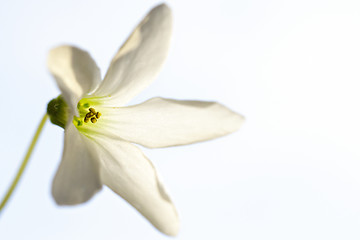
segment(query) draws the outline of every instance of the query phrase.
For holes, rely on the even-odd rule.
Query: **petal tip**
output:
[[[167,223],[165,228],[165,226],[161,227],[157,227],[158,230],[167,235],[170,236],[174,237],[178,235],[180,227],[180,223],[179,219],[177,219],[171,224]]]
[[[152,11],[155,10],[167,11],[171,11],[170,7],[165,3],[162,3],[154,7]]]
[[[58,190],[55,184],[53,184],[51,193],[54,200],[57,205],[62,206],[67,206],[76,205],[84,203],[88,201],[98,192],[102,189],[102,185],[98,186],[97,190],[95,191],[91,191],[91,192],[84,189],[84,191],[78,191],[78,193],[69,194],[62,194],[64,193]]]
[[[167,19],[170,23],[172,20],[172,13],[171,9],[167,4],[163,3],[156,6],[150,11],[148,15],[155,15],[160,16],[164,19]]]
[[[242,115],[238,113],[233,111],[225,106],[219,103],[215,102],[214,104],[216,105],[218,110],[224,111],[226,117],[224,118],[223,125],[225,127],[226,131],[228,134],[236,131],[240,129],[245,121],[245,117]]]
[[[239,130],[242,126],[244,123],[246,119],[243,115],[236,113],[235,112],[236,116],[236,121],[235,119],[237,126],[236,130]]]

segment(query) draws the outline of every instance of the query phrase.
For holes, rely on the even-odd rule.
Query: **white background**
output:
[[[215,100],[244,115],[247,120],[240,131],[219,139],[189,146],[144,151],[157,167],[175,203],[181,217],[181,229],[177,239],[293,239],[360,239],[360,82],[360,1],[303,0],[299,1],[253,0],[183,1],[168,1],[174,13],[174,33],[171,52],[162,72],[153,84],[131,102],[138,103],[155,96],[182,99]],[[0,193],[2,197],[18,167],[48,101],[60,93],[46,68],[46,57],[50,48],[65,43],[74,44],[89,51],[97,62],[104,74],[112,57],[131,31],[157,1],[133,0],[76,1],[72,0],[50,1],[0,1],[0,122],[1,126],[0,149]],[[0,239],[68,239],[170,239],[154,228],[126,202],[106,188],[87,203],[77,207],[58,207],[51,198],[50,189],[52,180],[61,156],[63,136],[63,130],[55,125],[47,124],[29,165],[14,195],[0,218]]]

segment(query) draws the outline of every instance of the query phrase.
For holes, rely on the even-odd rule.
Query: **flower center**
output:
[[[83,103],[83,101],[80,101],[77,106],[79,113],[80,117],[78,117],[74,116],[73,122],[76,127],[80,127],[83,126],[84,122],[86,124],[90,122],[93,124],[94,124],[100,119],[101,113],[95,110],[95,108],[91,107],[90,108],[90,103],[87,102]]]
[[[89,108],[89,112],[85,115],[84,122],[87,123],[90,121],[93,123],[96,123],[98,118],[100,118],[101,114],[100,112],[96,112],[94,108]]]

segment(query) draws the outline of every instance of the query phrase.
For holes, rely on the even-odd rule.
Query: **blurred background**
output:
[[[285,239],[360,239],[360,233],[360,94],[360,2],[347,0],[336,1],[326,0],[221,0],[184,1],[167,1],[174,13],[174,31],[171,52],[161,74],[154,83],[130,103],[135,104],[156,96],[180,99],[215,100],[244,115],[247,120],[240,131],[226,137],[189,146],[144,151],[157,167],[180,214],[181,229],[177,239]],[[104,75],[113,55],[145,14],[159,2],[150,0],[105,0],[101,1],[79,0],[46,1],[0,0],[0,79],[1,83],[0,194],[1,199],[19,166],[37,125],[46,109],[47,102],[60,93],[46,67],[46,58],[50,48],[64,43],[76,45],[88,51],[96,61]],[[171,239],[156,230],[133,208],[106,187],[88,203],[74,207],[57,207],[50,194],[51,182],[60,160],[63,144],[63,129],[47,123],[27,169],[14,195],[0,218],[0,239]]]

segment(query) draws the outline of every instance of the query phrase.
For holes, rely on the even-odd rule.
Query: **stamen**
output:
[[[94,114],[91,112],[90,112],[86,114],[86,118],[91,118]]]
[[[92,125],[99,121],[101,122],[97,124],[101,124],[103,120],[101,119],[100,121],[99,117],[103,115],[100,112],[96,111],[97,105],[98,107],[98,102],[92,99],[88,99],[84,98],[79,101],[77,105],[78,111],[78,116],[73,116],[73,123],[76,127],[77,128],[82,131],[86,131],[91,129],[94,127],[102,127],[97,125]],[[89,124],[90,121],[93,124]]]
[[[92,123],[96,123],[100,117],[101,115],[101,113],[96,111],[94,108],[88,108],[88,112],[86,113],[87,110],[85,109],[80,109],[80,115],[84,118],[79,118],[75,119],[75,120],[74,124],[78,126],[82,126],[84,122],[85,123],[89,123],[91,121]],[[88,105],[88,103],[86,103],[82,106],[87,105]]]

